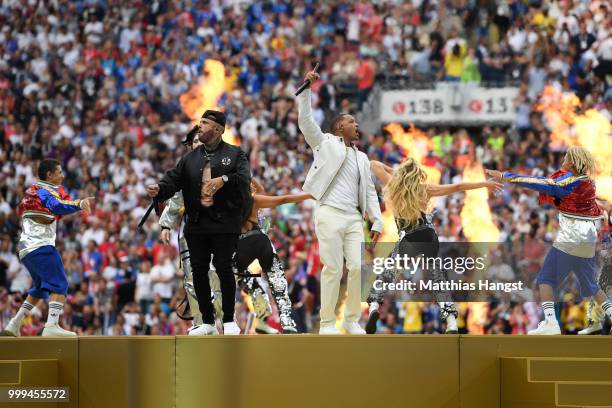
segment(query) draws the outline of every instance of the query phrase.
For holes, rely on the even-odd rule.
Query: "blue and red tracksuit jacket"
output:
[[[509,182],[530,189],[538,191],[540,204],[549,204],[554,205],[563,215],[573,218],[588,220],[595,220],[601,218],[602,212],[596,201],[596,190],[594,181],[587,176],[576,176],[572,172],[561,169],[555,172],[548,177],[519,175],[511,172],[503,172],[502,181]]]

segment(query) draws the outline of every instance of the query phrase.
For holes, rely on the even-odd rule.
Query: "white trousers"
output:
[[[315,219],[315,225],[319,246],[320,258],[324,265],[321,275],[321,304],[320,315],[322,327],[334,325],[336,320],[335,310],[339,295],[340,283],[342,277],[344,260],[346,260],[348,275],[347,287],[348,293],[344,316],[344,320],[349,323],[359,321],[361,312],[360,308],[361,296],[361,246],[364,241],[363,220],[362,215],[357,212],[351,213],[326,205],[322,205],[317,208]]]

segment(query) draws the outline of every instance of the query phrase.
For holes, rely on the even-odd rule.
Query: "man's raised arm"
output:
[[[311,93],[310,88],[305,90],[297,97],[298,101],[298,124],[301,131],[304,135],[306,141],[311,148],[314,148],[320,144],[324,139],[324,135],[320,128],[315,121],[312,114],[311,103]],[[312,71],[307,74],[305,79],[310,82],[310,86],[319,79],[319,75],[316,72]]]

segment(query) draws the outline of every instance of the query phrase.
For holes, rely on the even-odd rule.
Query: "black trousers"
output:
[[[252,284],[257,282],[254,277],[248,277],[248,267],[256,258],[267,278],[273,296],[276,302],[278,308],[280,320],[283,329],[290,327],[295,327],[295,323],[291,317],[292,305],[288,292],[288,283],[283,269],[283,265],[275,251],[272,243],[267,235],[259,230],[254,233],[256,234],[238,240],[236,253],[234,258],[236,273],[239,277],[239,283],[240,287],[252,287]]]
[[[212,301],[210,284],[208,276],[209,267],[212,255],[213,264],[220,281],[222,296],[223,322],[232,322],[234,318],[236,283],[232,268],[232,259],[238,239],[238,234],[205,234],[184,232],[189,250],[191,265],[193,273],[193,282],[201,313],[203,317],[203,322],[207,324],[214,324],[215,319]]]
[[[239,273],[246,273],[248,267],[254,260],[258,260],[263,271],[267,272],[272,269],[275,254],[273,250],[272,245],[269,239],[265,234],[261,233],[240,240],[237,244],[237,250],[235,256],[236,267]]]

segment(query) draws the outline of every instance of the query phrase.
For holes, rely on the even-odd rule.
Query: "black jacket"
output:
[[[250,202],[250,183],[251,177],[248,160],[245,152],[239,148],[221,141],[214,151],[209,151],[213,156],[211,160],[211,177],[215,178],[224,175],[228,175],[228,181],[213,196],[214,206],[203,208],[200,204],[200,196],[202,185],[202,174],[205,164],[204,145],[182,157],[176,166],[167,172],[159,183],[158,201],[164,201],[170,198],[178,191],[182,190],[184,199],[186,219],[186,232],[218,233],[239,233]]]

